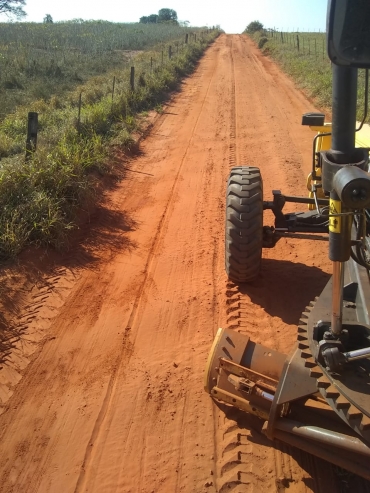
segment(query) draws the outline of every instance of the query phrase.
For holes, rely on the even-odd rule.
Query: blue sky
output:
[[[327,0],[215,0],[211,1],[191,0],[119,0],[90,1],[84,0],[65,0],[61,1],[45,0],[27,0],[25,9],[28,15],[25,21],[36,22],[41,22],[45,14],[50,14],[55,21],[69,20],[74,18],[91,19],[102,19],[115,22],[137,22],[141,16],[157,13],[160,8],[171,8],[177,12],[179,20],[188,20],[194,26],[215,25],[219,24],[227,33],[241,33],[252,20],[259,20],[267,27],[274,27],[278,29],[289,30],[312,31],[325,30],[325,24]],[[0,20],[5,21],[7,17],[3,16]]]

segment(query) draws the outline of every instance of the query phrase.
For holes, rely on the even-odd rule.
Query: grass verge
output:
[[[332,103],[332,76],[331,63],[326,53],[325,42],[325,33],[285,33],[262,30],[254,33],[251,37],[264,54],[271,56],[308,96],[309,98],[313,99],[316,105],[324,109],[331,109]],[[362,121],[364,108],[365,86],[365,70],[359,70],[358,94],[357,107],[357,119]],[[370,114],[366,120],[370,124]]]

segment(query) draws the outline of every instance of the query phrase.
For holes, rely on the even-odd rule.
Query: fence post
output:
[[[29,112],[28,115],[27,136],[26,143],[26,153],[25,157],[26,163],[30,159],[36,150],[37,142],[38,120],[38,113],[34,112]]]
[[[173,46],[169,45],[168,52],[168,56],[171,61],[172,55],[172,47]]]
[[[78,111],[77,128],[78,133],[80,133],[81,114],[82,100],[82,93],[81,91],[79,96]]]
[[[281,30],[281,42],[284,43],[283,33]]]
[[[130,85],[131,91],[134,91],[135,87],[135,67],[131,67],[130,80]]]
[[[112,94],[111,109],[112,112],[113,110],[113,103],[114,99],[115,85],[116,79],[115,75],[113,79]]]
[[[150,69],[152,73],[153,65],[153,59],[151,56],[150,63]]]
[[[300,51],[299,44],[299,37],[297,33],[297,50]]]
[[[187,33],[185,36],[185,44],[188,44],[188,40],[189,36]]]

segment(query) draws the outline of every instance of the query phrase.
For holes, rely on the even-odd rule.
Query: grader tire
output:
[[[235,282],[251,282],[259,276],[262,255],[263,225],[263,184],[259,168],[243,166],[232,168],[230,173],[227,186],[226,201],[225,258],[225,266],[228,277]]]

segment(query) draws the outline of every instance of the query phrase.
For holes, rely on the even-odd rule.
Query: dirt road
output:
[[[324,245],[282,240],[275,249],[265,251],[261,278],[246,289],[227,281],[224,271],[223,230],[225,182],[231,166],[247,164],[261,167],[266,196],[272,188],[305,195],[305,177],[310,167],[311,131],[300,126],[301,113],[315,109],[286,77],[242,35],[222,35],[207,52],[193,76],[189,78],[142,143],[140,156],[125,164],[127,177],[108,193],[104,204],[91,220],[89,241],[59,261],[59,266],[23,296],[29,303],[17,326],[19,337],[10,343],[0,365],[0,492],[36,493],[118,493],[285,492],[340,492],[340,482],[333,468],[299,452],[273,446],[259,431],[260,422],[217,407],[203,390],[203,371],[214,335],[219,325],[248,330],[252,338],[282,352],[290,350],[295,342],[297,321],[303,309],[327,282],[329,267]]]

